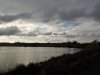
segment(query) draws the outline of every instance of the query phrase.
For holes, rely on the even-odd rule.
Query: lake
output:
[[[68,53],[72,54],[78,51],[79,51],[79,49],[71,48],[64,48],[50,47],[0,47],[0,70],[1,72],[6,71],[15,67],[19,64],[29,65],[27,64],[32,63],[36,63],[48,60],[49,59],[52,57],[56,57],[64,54],[68,54]]]

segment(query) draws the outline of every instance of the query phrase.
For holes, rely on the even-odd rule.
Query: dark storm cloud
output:
[[[73,9],[68,12],[66,11],[61,11],[59,14],[59,18],[63,20],[74,20],[78,18],[86,16],[85,15],[85,11],[82,9]]]
[[[19,19],[30,19],[32,16],[32,14],[28,13],[20,13],[22,14],[10,15],[0,15],[0,21],[3,22],[9,22]]]
[[[15,35],[19,33],[20,31],[16,26],[12,26],[10,27],[4,28],[0,28],[0,36],[7,35]]]
[[[100,10],[100,0],[0,0],[0,10],[1,12],[6,14],[7,13],[19,13],[28,12],[32,13],[35,17],[34,19],[35,19],[42,22],[49,22],[57,20],[59,21],[74,20],[78,19],[79,18],[84,18],[84,17],[88,18],[92,18],[98,21],[99,19],[100,21],[100,14],[99,16]],[[33,15],[27,14],[24,13],[24,14],[15,15],[14,17],[14,15],[0,16],[0,20],[3,21],[9,22],[13,20],[15,20],[19,18],[31,18],[29,17]]]
[[[96,21],[100,21],[100,1],[96,3],[95,4],[93,8],[89,14],[88,13],[89,17],[90,17],[94,18]]]
[[[41,7],[42,10],[40,10],[41,12],[38,17],[40,20],[40,21],[45,22],[49,22],[57,20],[60,21],[64,21],[68,20],[72,21],[77,19],[80,18],[90,18],[96,20],[94,21],[98,21],[100,19],[100,15],[99,12],[100,14],[100,8],[99,10],[100,6],[100,1],[98,0],[51,0],[52,1],[48,6],[48,3],[50,0],[46,0],[46,1],[44,0],[42,1],[45,1],[46,4],[43,3],[39,4],[42,6],[42,4],[44,4],[45,7],[43,8]]]

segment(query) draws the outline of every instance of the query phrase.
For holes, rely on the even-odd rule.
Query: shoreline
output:
[[[76,41],[73,42],[69,42],[55,43],[23,43],[19,42],[11,43],[4,42],[0,43],[0,47],[62,47],[75,48],[83,48],[87,45],[91,43],[79,43]]]
[[[22,65],[17,66],[16,68],[10,71],[5,73],[1,73],[0,75],[100,75],[100,63],[99,65],[100,61],[100,45],[99,45],[95,43],[94,43],[90,45],[85,48],[81,51],[74,54],[69,54],[56,57],[52,57],[51,59],[47,61],[34,64],[35,63],[30,63],[28,66]]]

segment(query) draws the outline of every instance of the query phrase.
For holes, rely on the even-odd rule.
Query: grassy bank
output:
[[[82,51],[78,52],[79,53],[65,55],[53,58],[50,59],[50,60],[43,62],[35,64],[32,63],[27,66],[21,65],[20,65],[13,70],[6,73],[0,74],[1,75],[100,75],[100,49],[99,44],[96,43],[92,43],[90,44],[83,49]]]

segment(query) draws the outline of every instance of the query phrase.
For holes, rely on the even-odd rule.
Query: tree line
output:
[[[2,42],[1,41],[0,46],[9,46],[22,47],[63,47],[76,48],[83,48],[90,44],[95,43],[99,45],[100,45],[100,42],[96,40],[93,41],[88,43],[80,43],[76,41],[70,42],[54,43],[26,43],[18,42],[12,43]]]

